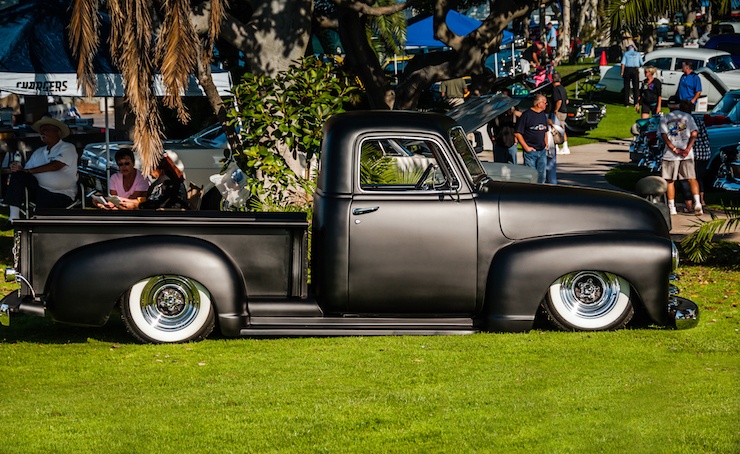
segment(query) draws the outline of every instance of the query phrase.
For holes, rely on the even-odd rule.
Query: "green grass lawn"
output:
[[[280,339],[222,339],[217,336],[197,344],[152,346],[135,344],[116,314],[105,328],[70,327],[28,316],[14,318],[10,327],[0,327],[0,418],[3,422],[2,453],[146,453],[383,452],[644,453],[737,453],[740,448],[740,273],[725,261],[711,267],[686,264],[681,270],[683,295],[699,303],[704,318],[695,330],[675,331],[637,324],[628,330],[600,333],[564,333],[545,328],[524,333],[437,337],[368,337]],[[737,245],[728,244],[719,256],[736,264]],[[0,248],[5,251],[9,237],[1,237]]]

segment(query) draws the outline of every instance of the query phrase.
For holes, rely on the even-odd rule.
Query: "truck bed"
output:
[[[21,233],[21,273],[31,277],[31,283],[38,293],[42,291],[52,267],[64,254],[86,245],[122,238],[155,235],[186,236],[207,241],[227,253],[242,270],[250,297],[265,298],[307,297],[306,276],[307,270],[307,223],[305,213],[269,213],[158,211],[49,210],[40,212],[31,219],[15,221]]]

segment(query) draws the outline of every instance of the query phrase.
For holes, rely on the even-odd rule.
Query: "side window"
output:
[[[365,191],[419,191],[444,190],[449,188],[449,166],[444,159],[442,151],[438,143],[429,139],[414,139],[402,137],[368,138],[361,143],[359,166],[359,176],[361,189]]]
[[[682,58],[678,58],[676,59],[675,70],[678,71],[682,71],[682,64],[684,61],[688,61],[692,63],[693,65],[693,69],[697,69],[703,67],[705,62],[703,60],[689,59]]]
[[[670,70],[671,68],[672,58],[656,58],[645,63],[645,66],[652,66],[660,70]]]

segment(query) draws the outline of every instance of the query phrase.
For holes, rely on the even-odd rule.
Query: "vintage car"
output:
[[[601,103],[589,100],[573,99],[569,99],[567,110],[566,128],[569,133],[576,134],[583,133],[595,129],[598,125],[602,118],[606,117],[606,106]],[[512,93],[512,97],[516,100],[520,101],[519,106],[521,110],[531,107],[533,98],[535,94],[543,94],[549,98],[552,94],[552,85],[549,81],[536,87],[529,83],[523,82],[511,86]]]
[[[203,189],[203,198],[202,207],[210,209],[217,208],[221,196],[209,179],[211,175],[218,173],[222,170],[224,159],[229,157],[230,151],[226,137],[219,124],[210,126],[183,140],[167,140],[163,142],[167,154],[184,174],[187,182]],[[79,175],[85,186],[103,192],[107,190],[106,183],[106,143],[93,143],[86,146],[82,153],[78,170]],[[118,171],[114,158],[116,152],[121,149],[133,147],[133,142],[129,141],[110,143],[110,164],[111,173]],[[140,169],[141,165],[137,157],[136,167]]]
[[[708,113],[695,113],[694,115],[703,120],[707,128],[711,152],[706,178],[708,182],[713,182],[720,167],[720,150],[728,146],[735,147],[740,141],[740,90],[735,90],[727,93],[717,105]],[[632,162],[637,162],[654,170],[658,170],[662,151],[662,143],[657,132],[660,115],[655,115],[648,120],[638,121],[644,124],[632,144],[630,150],[630,157]]]
[[[653,66],[658,70],[657,77],[662,83],[662,98],[667,100],[676,94],[679,81],[682,75],[682,62],[687,60],[693,62],[694,66],[702,81],[702,96],[707,95],[707,105],[712,106],[719,102],[728,90],[740,89],[740,71],[735,66],[729,53],[724,51],[707,49],[675,48],[668,48],[654,51],[647,54],[644,59],[646,66]],[[600,66],[601,78],[599,84],[605,87],[606,91],[617,93],[623,92],[624,82],[621,73],[621,65],[617,64],[613,66]],[[640,68],[640,80],[644,79],[644,71]]]
[[[624,328],[637,312],[652,324],[686,329],[698,324],[698,305],[681,297],[670,279],[680,260],[658,205],[633,195],[603,190],[491,180],[483,168],[461,125],[445,115],[418,112],[370,111],[338,114],[325,123],[320,165],[310,225],[304,213],[65,210],[42,213],[16,222],[14,268],[6,270],[6,279],[21,281],[21,289],[0,300],[0,324],[6,325],[18,314],[48,315],[58,322],[96,326],[104,325],[112,313],[120,314],[129,331],[142,342],[167,343],[201,340],[217,327],[223,336],[336,336],[469,334],[484,331],[527,331],[548,318],[558,330],[597,331]],[[363,152],[366,142],[395,141],[429,149],[433,160],[415,182],[369,179],[361,169],[378,159]],[[308,225],[311,229],[311,279],[308,273]]]
[[[720,149],[719,161],[720,161],[716,177],[712,186],[718,189],[734,192],[740,192],[740,162],[738,150],[738,146],[728,146]]]

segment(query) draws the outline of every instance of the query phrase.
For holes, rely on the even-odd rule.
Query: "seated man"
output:
[[[3,202],[9,206],[10,212],[8,222],[0,228],[4,231],[13,229],[13,221],[19,218],[20,208],[24,202],[27,188],[30,201],[35,201],[37,208],[65,208],[72,203],[77,194],[77,167],[78,155],[74,145],[60,140],[70,135],[70,130],[64,123],[49,117],[45,117],[32,125],[32,128],[41,134],[41,139],[45,145],[34,151],[25,166],[17,162],[11,163],[11,173],[7,190]]]

